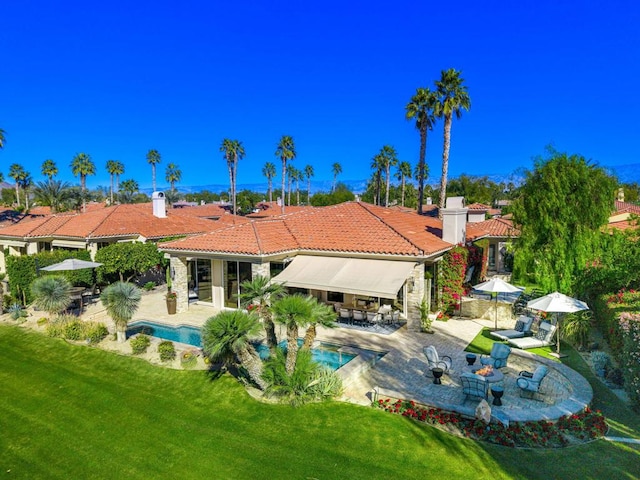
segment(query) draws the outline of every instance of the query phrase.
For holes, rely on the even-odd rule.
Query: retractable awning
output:
[[[289,266],[271,281],[279,283],[286,283],[286,286],[329,291],[333,291],[345,293],[395,299],[399,290],[410,275],[416,263],[398,261],[311,256],[299,255],[294,258]]]

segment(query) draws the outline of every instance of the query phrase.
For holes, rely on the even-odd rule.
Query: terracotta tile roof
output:
[[[221,229],[211,233],[187,238],[163,244],[161,249],[216,253],[231,253],[257,255],[265,255],[293,251],[314,251],[390,255],[427,256],[448,250],[453,246],[441,239],[442,222],[435,218],[418,215],[414,212],[404,212],[359,202],[348,202],[327,207],[308,208],[267,219],[255,219],[249,223]],[[468,229],[469,239],[487,235],[484,230],[476,230],[471,225]]]
[[[615,203],[615,214],[626,213],[630,213],[640,215],[640,206],[632,203],[627,202],[623,202],[616,200]]]
[[[636,229],[638,228],[638,224],[632,220],[630,219],[625,219],[627,220],[623,220],[615,222],[611,222],[607,224],[607,228],[612,229],[619,230]]]
[[[206,204],[204,205],[195,205],[193,206],[189,205],[176,208],[169,208],[167,212],[176,212],[181,214],[204,218],[216,218],[224,216],[233,216],[224,208],[217,204]]]
[[[512,220],[502,217],[494,218],[473,224],[475,228],[483,230],[491,237],[518,237],[520,234],[520,230],[514,227]]]
[[[278,202],[262,202],[257,204],[257,206],[260,210],[256,212],[251,213],[245,216],[251,218],[264,218],[276,216],[281,216],[281,206],[276,203]],[[288,214],[303,211],[312,210],[319,207],[307,206],[285,206],[285,214]]]
[[[24,214],[17,211],[11,208],[0,208],[0,228],[11,226],[19,222],[30,219],[35,218],[35,216],[28,214]]]
[[[470,210],[484,210],[488,211],[492,208],[488,205],[487,205],[479,203],[476,202],[466,206]]]

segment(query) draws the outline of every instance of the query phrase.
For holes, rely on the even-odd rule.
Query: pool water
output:
[[[343,346],[334,344],[322,342],[317,342],[315,346],[311,350],[313,360],[333,370],[336,370],[343,366],[356,357],[357,355],[338,351]],[[267,359],[269,355],[269,349],[267,345],[259,343],[255,345],[257,351],[263,360]],[[286,351],[287,342],[284,340],[277,346]],[[303,339],[298,339],[298,345],[302,347]]]
[[[198,347],[202,347],[201,332],[201,328],[186,325],[172,326],[164,325],[152,322],[144,321],[139,321],[131,324],[127,330],[127,337],[140,333],[166,340],[187,344]]]

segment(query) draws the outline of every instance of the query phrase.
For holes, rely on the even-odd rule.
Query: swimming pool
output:
[[[147,321],[138,321],[129,325],[127,332],[127,337],[140,333],[159,338],[176,342],[183,343],[198,347],[202,347],[201,332],[201,328],[185,325],[173,326],[165,325]]]
[[[335,371],[352,360],[358,355],[339,351],[343,346],[324,342],[316,342],[315,346],[311,350],[313,360],[326,366]],[[267,345],[261,343],[254,345],[261,359],[266,360],[269,355],[269,349]],[[286,351],[287,342],[284,340],[277,346]],[[301,346],[304,339],[298,339],[298,345]]]

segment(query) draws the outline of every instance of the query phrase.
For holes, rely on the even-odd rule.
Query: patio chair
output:
[[[522,315],[517,319],[513,329],[503,330],[498,331],[490,332],[491,336],[495,337],[501,340],[506,341],[513,338],[522,338],[530,333],[534,318],[530,316]]]
[[[484,399],[488,399],[488,383],[485,377],[476,374],[465,372],[460,375],[463,392],[465,396],[465,402],[470,397],[474,397]]]
[[[533,373],[525,371],[521,371],[516,381],[517,386],[520,388],[520,397],[527,396],[530,398],[535,399],[535,394],[540,392],[540,386],[542,381],[546,376],[548,372],[548,368],[543,365],[539,365]]]
[[[434,346],[423,347],[423,352],[427,359],[428,363],[428,373],[425,375],[429,376],[429,374],[433,368],[441,368],[445,374],[450,370],[452,364],[452,359],[448,356],[444,355],[439,357],[437,350]]]
[[[511,345],[521,349],[528,349],[548,346],[553,344],[553,337],[556,327],[547,322],[542,322],[539,327],[537,332],[534,336],[522,338],[509,339],[508,342]]]
[[[367,322],[372,325],[376,325],[379,323],[380,319],[379,314],[375,312],[367,312]]]
[[[395,309],[392,313],[392,321],[394,325],[395,325],[399,324],[400,320],[400,311],[396,310]]]
[[[351,310],[340,308],[339,311],[339,320],[347,323],[351,323],[352,321],[352,314]]]
[[[511,348],[505,344],[497,342],[493,344],[490,356],[484,356],[484,355],[480,357],[480,363],[483,365],[489,365],[497,369],[503,368],[507,366],[507,361],[509,356],[511,352]]]
[[[365,312],[358,310],[354,310],[353,313],[353,322],[359,324],[359,325],[363,325],[367,324],[367,316]]]

